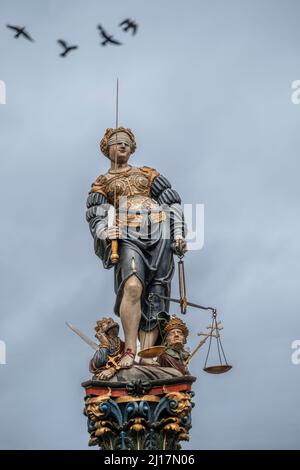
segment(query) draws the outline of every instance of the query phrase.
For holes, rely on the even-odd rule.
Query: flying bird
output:
[[[116,45],[122,45],[122,43],[114,39],[112,35],[108,35],[108,34],[101,25],[98,25],[97,27],[101,36],[104,40],[101,44],[102,46],[106,46],[108,43]]]
[[[17,38],[22,35],[23,36],[27,39],[32,42],[34,42],[34,40],[29,34],[26,30],[25,27],[22,27],[10,25],[7,24],[6,27],[12,30],[16,33],[14,36],[16,38]]]
[[[79,46],[75,45],[71,46],[69,46],[67,42],[61,39],[60,38],[57,42],[64,48],[64,51],[58,55],[62,56],[60,57],[66,57],[67,55],[70,51],[78,49]]]
[[[121,28],[123,25],[123,31],[128,32],[131,28],[132,32],[132,35],[135,35],[137,31],[138,27],[138,24],[134,21],[130,19],[124,19],[119,25]]]

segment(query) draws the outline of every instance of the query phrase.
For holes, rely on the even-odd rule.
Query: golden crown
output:
[[[119,325],[110,317],[105,317],[100,320],[97,321],[96,324],[95,328],[96,334],[101,333],[105,333],[110,329],[114,327],[118,327],[119,329]]]
[[[174,315],[173,315],[164,328],[163,332],[166,336],[171,330],[176,329],[177,329],[181,330],[186,339],[189,334],[189,331],[185,323],[179,318]]]

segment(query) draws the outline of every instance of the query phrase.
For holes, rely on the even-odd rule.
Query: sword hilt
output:
[[[118,248],[118,241],[117,239],[113,239],[111,245],[111,257],[110,257],[112,264],[114,264],[118,263],[119,259]]]

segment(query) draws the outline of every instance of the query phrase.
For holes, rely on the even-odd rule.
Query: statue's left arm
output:
[[[182,250],[179,251],[185,251],[185,246],[186,226],[184,220],[184,216],[183,209],[181,205],[181,199],[177,191],[173,189],[169,181],[163,175],[159,175],[154,178],[151,187],[151,197],[155,200],[162,206],[167,207],[170,214],[171,222],[171,239],[176,242],[177,248],[180,244],[182,246]]]

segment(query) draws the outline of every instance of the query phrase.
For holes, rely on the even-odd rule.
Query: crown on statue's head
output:
[[[171,318],[168,322],[164,328],[163,332],[166,337],[172,330],[177,329],[181,330],[186,339],[189,334],[189,331],[185,323],[179,318],[174,315],[173,314]]]
[[[96,332],[96,338],[98,333],[105,333],[112,328],[117,327],[119,330],[119,325],[110,317],[105,317],[96,322],[95,330]]]

